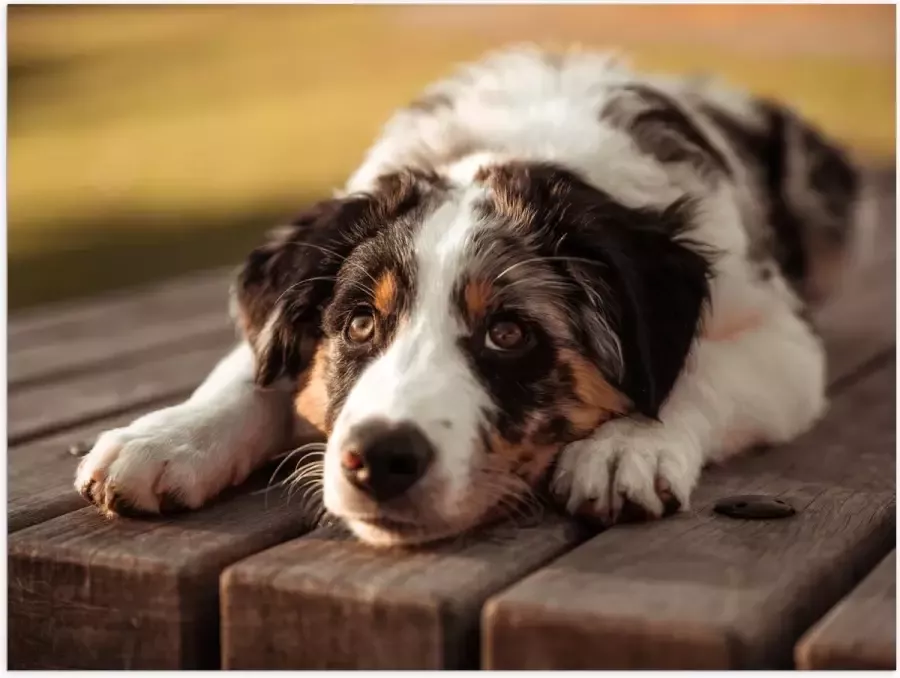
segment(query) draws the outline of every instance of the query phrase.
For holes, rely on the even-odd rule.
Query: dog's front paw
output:
[[[101,435],[92,449],[81,462],[76,473],[75,487],[83,497],[94,504],[106,515],[153,514],[188,508],[198,508],[219,491],[228,482],[220,476],[223,470],[210,461],[210,450],[204,447],[211,441],[188,411],[171,408],[138,420],[127,427],[108,431]]]
[[[656,518],[674,510],[687,508],[691,492],[696,484],[702,467],[701,453],[689,438],[680,436],[658,423],[646,423],[625,419],[618,419],[603,425],[589,438],[569,444],[561,454],[552,484],[552,490],[572,514],[594,518],[607,526],[623,518]]]

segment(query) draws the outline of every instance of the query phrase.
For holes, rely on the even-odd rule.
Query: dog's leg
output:
[[[184,403],[145,415],[126,427],[103,433],[78,468],[75,485],[79,492],[106,513],[157,513],[173,507],[197,508],[229,486],[242,482],[251,471],[273,455],[286,449],[291,442],[294,424],[290,391],[285,389],[258,390],[253,383],[254,358],[249,345],[241,344],[219,363],[206,380]]]
[[[806,324],[786,307],[738,332],[706,336],[698,341],[690,360],[661,411],[658,422],[619,418],[602,426],[590,438],[570,444],[563,450],[553,482],[554,491],[572,512],[586,512],[607,523],[616,521],[627,500],[651,516],[659,517],[669,501],[685,509],[705,463],[717,461],[752,445],[782,443],[799,435],[812,426],[825,410],[825,359],[822,344]]]

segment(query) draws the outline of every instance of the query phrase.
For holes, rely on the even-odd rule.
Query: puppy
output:
[[[483,523],[528,494],[550,473],[550,488],[572,512],[586,511],[611,524],[630,506],[659,517],[670,503],[686,508],[703,466],[751,446],[786,442],[810,428],[826,408],[823,346],[806,319],[807,311],[834,291],[860,232],[861,179],[845,156],[810,125],[783,107],[710,84],[638,75],[609,55],[579,52],[554,55],[523,47],[498,53],[429,88],[421,99],[395,114],[341,195],[314,206],[248,256],[233,285],[233,313],[244,339],[187,401],[103,434],[77,471],[77,489],[106,513],[164,511],[173,504],[197,508],[294,443],[299,422],[310,422],[328,438],[322,478],[325,506],[365,541],[377,545],[419,543],[455,535]]]

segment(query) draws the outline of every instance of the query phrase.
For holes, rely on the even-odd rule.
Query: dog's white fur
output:
[[[711,311],[704,319],[703,332],[657,423],[617,419],[563,451],[553,486],[573,510],[587,500],[602,514],[614,514],[626,497],[656,516],[663,512],[656,480],[661,480],[686,509],[704,463],[725,458],[751,444],[787,441],[810,427],[825,410],[824,354],[819,340],[797,316],[798,301],[777,272],[763,282],[747,264],[748,214],[753,210],[739,182],[703,186],[702,216],[692,236],[724,253],[715,263]],[[347,192],[367,189],[384,173],[406,167],[436,170],[465,187],[480,167],[508,159],[557,161],[630,207],[668,205],[689,187],[696,192],[702,177],[662,165],[637,151],[629,135],[597,121],[609,85],[637,78],[608,56],[585,53],[568,54],[558,68],[550,68],[539,52],[527,49],[504,52],[474,66],[461,76],[435,85],[430,93],[451,95],[455,106],[426,115],[400,111],[347,184]],[[252,385],[253,361],[250,349],[243,345],[225,359],[187,402],[140,418],[130,426],[105,433],[78,469],[76,487],[92,481],[114,487],[139,509],[157,511],[162,494],[171,493],[193,508],[201,505],[229,485],[242,481],[253,467],[290,445],[291,398],[286,393],[257,391]],[[334,454],[350,424],[365,416],[410,417],[423,424],[443,451],[437,473],[445,480],[444,512],[452,512],[467,481],[468,458],[482,394],[456,352],[447,348],[457,332],[447,308],[460,250],[474,223],[466,200],[448,204],[431,217],[419,237],[419,269],[426,272],[418,307],[386,353],[363,373],[336,422],[326,459],[325,498],[329,507],[349,514]],[[741,107],[740,96],[719,95],[725,105]],[[358,526],[364,539],[377,541],[383,536]],[[439,425],[442,418],[453,418],[452,430]],[[443,388],[454,391],[457,399],[448,403]],[[441,380],[441,394],[433,388]]]
[[[455,343],[465,330],[452,307],[452,291],[465,265],[464,250],[477,224],[472,203],[485,189],[474,187],[444,204],[426,220],[418,235],[415,248],[418,258],[419,294],[408,321],[402,326],[386,351],[365,370],[354,386],[335,423],[325,456],[324,503],[327,508],[340,512],[355,530],[364,530],[369,541],[380,540],[379,529],[352,520],[357,494],[344,480],[339,461],[347,435],[357,424],[373,418],[399,423],[405,421],[414,421],[440,451],[435,466],[429,473],[429,505],[435,514],[430,522],[453,526],[477,519],[481,509],[467,491],[472,450],[478,447],[478,425],[484,411],[492,410],[492,404]]]
[[[201,386],[184,403],[147,414],[125,427],[104,432],[77,471],[76,486],[80,488],[93,480],[115,490],[135,507],[148,512],[159,512],[161,498],[170,494],[189,508],[197,508],[227,487],[242,483],[251,471],[273,455],[286,449],[293,435],[291,392],[277,389],[259,390],[254,385],[254,357],[249,345],[243,343],[220,362]]]

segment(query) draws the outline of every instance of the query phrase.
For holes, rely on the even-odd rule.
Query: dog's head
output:
[[[661,210],[628,208],[560,167],[523,163],[485,167],[464,187],[414,171],[385,177],[372,192],[322,203],[250,255],[235,285],[239,320],[256,354],[260,385],[286,377],[298,382],[298,410],[329,434],[324,471],[324,505],[371,543],[413,543],[445,537],[479,524],[535,487],[565,443],[585,437],[609,417],[633,413],[655,418],[684,364],[708,293],[709,261],[683,238],[692,218],[692,205],[684,200]]]

